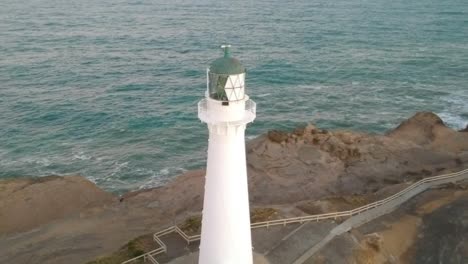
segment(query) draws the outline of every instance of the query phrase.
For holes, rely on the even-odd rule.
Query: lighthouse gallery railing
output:
[[[207,99],[203,99],[198,102],[198,117],[202,120],[207,120],[209,116]],[[246,115],[251,115],[255,116],[256,114],[256,104],[254,101],[249,99],[250,100],[245,101],[245,107]]]

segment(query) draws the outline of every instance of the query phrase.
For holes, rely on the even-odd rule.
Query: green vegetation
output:
[[[199,234],[201,233],[202,215],[198,215],[196,216],[192,216],[186,219],[183,223],[178,225],[181,230],[185,233],[190,236]],[[271,208],[253,208],[250,213],[250,217],[251,223],[261,222],[275,219],[278,213],[275,209]]]
[[[155,245],[152,239],[152,234],[148,234],[137,238],[130,241],[124,246],[116,252],[108,256],[100,257],[93,261],[86,263],[89,264],[119,264],[127,260],[141,255],[154,249],[155,249]],[[200,234],[202,218],[201,214],[196,216],[192,216],[186,219],[179,227],[183,232],[190,236]],[[274,219],[278,214],[276,210],[272,208],[255,208],[251,210],[250,217],[252,223],[266,221]],[[144,263],[142,259],[134,262],[135,264]]]
[[[136,257],[145,253],[153,249],[154,245],[152,242],[152,235],[145,235],[140,237],[139,237],[130,241],[124,246],[116,252],[111,255],[107,256],[100,257],[93,261],[86,263],[89,264],[119,264],[129,259]],[[144,263],[142,259],[134,262],[135,264]]]
[[[200,234],[201,230],[201,222],[202,218],[199,214],[198,216],[193,216],[186,219],[179,227],[183,232],[190,236]]]
[[[120,255],[110,255],[112,256],[102,257],[97,259],[93,261],[86,263],[89,264],[119,264],[128,259]]]
[[[251,223],[262,222],[272,220],[276,217],[278,213],[275,209],[271,208],[253,208],[250,213]]]

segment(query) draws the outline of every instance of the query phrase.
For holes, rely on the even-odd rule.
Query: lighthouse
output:
[[[245,133],[246,125],[254,120],[256,115],[256,105],[245,92],[245,80],[246,70],[239,60],[230,55],[230,45],[223,45],[224,56],[213,61],[207,70],[207,89],[204,98],[198,104],[198,115],[201,121],[207,124],[209,133],[208,151],[202,221],[199,264],[249,264],[253,263],[248,190],[245,145]]]

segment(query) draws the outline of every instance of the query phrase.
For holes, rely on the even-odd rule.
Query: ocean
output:
[[[232,44],[232,52],[247,68],[247,92],[257,103],[257,120],[247,128],[247,138],[251,139],[271,129],[287,130],[310,122],[327,129],[341,129],[383,133],[418,111],[434,111],[452,128],[459,129],[468,125],[468,0],[421,0],[417,1],[357,0],[240,1],[212,0],[181,1],[143,0],[2,0],[0,7],[0,178],[54,175],[83,175],[105,189],[116,193],[162,185],[185,171],[203,167],[206,160],[208,128],[197,119],[197,102],[203,97],[206,84],[205,71],[211,61],[222,55],[219,45],[226,43]]]

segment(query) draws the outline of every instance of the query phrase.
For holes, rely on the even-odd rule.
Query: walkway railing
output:
[[[349,217],[360,214],[374,208],[380,207],[384,210],[400,205],[412,197],[429,188],[443,184],[456,182],[461,180],[468,179],[468,169],[467,169],[453,173],[430,177],[422,179],[393,195],[381,200],[347,211],[336,212],[281,219],[254,223],[250,224],[252,229],[266,227],[291,224],[298,223],[302,223],[310,221],[317,221],[331,219],[336,219],[345,217]],[[153,264],[159,264],[153,257],[159,254],[167,252],[167,246],[161,241],[160,237],[173,232],[178,233],[189,245],[189,243],[200,240],[200,235],[189,236],[178,227],[176,226],[172,226],[153,235],[154,241],[158,244],[158,248],[135,258],[128,260],[122,263],[123,264],[131,263],[143,259],[145,262],[148,258]]]
[[[147,259],[151,261],[151,262],[155,264],[159,264],[154,257],[155,256],[159,254],[167,252],[167,247],[165,244],[159,237],[163,236],[170,233],[174,232],[175,226],[171,226],[171,227],[165,229],[161,231],[154,234],[153,235],[153,239],[159,247],[154,250],[153,250],[144,254],[128,260],[124,262],[121,263],[123,264],[132,263],[143,260],[145,263]]]

